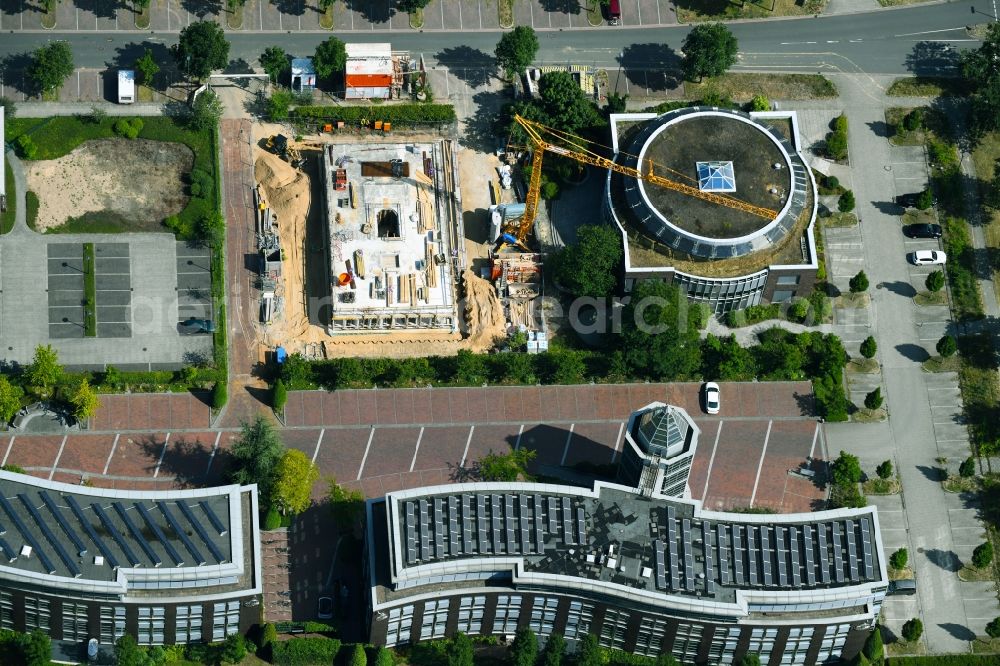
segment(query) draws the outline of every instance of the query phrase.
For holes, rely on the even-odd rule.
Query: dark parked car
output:
[[[903,234],[910,238],[917,238],[936,239],[942,237],[942,226],[935,224],[911,224],[903,227]]]
[[[213,320],[192,318],[179,322],[178,327],[179,333],[183,335],[208,334],[215,332],[215,325]]]

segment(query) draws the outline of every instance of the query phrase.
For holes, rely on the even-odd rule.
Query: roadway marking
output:
[[[752,509],[755,498],[766,452],[773,421],[769,421],[768,428],[765,438],[765,440],[758,466],[756,477],[749,505]]]
[[[217,434],[209,460],[206,469],[205,476],[207,477],[210,471],[215,457],[218,450],[221,436],[222,432],[220,430]]]
[[[102,474],[106,476],[116,450],[120,435],[116,433],[111,450],[106,461]],[[4,459],[6,462],[6,457]]]
[[[47,480],[52,480],[65,446],[66,440],[67,442],[68,435],[64,435],[61,444],[49,475]]]
[[[623,430],[624,430],[625,422],[621,422],[618,433],[614,450],[612,456],[611,462],[614,463],[617,457],[622,440]]]
[[[416,461],[425,428],[421,427],[419,432],[417,441],[410,468],[410,472],[414,471]]]
[[[814,41],[807,41],[803,42],[781,42],[780,45],[789,45],[810,44],[815,44],[818,42]]]
[[[320,435],[319,436],[311,459],[311,463],[315,463],[315,461],[318,455],[325,432],[325,429],[321,429]]]
[[[819,434],[820,427],[819,422],[817,422],[812,443],[810,450],[809,457],[811,459],[813,458],[815,449]]]
[[[6,465],[9,456],[13,446],[16,436],[11,436],[8,445],[7,449],[0,466]]]
[[[466,459],[473,435],[474,434],[475,426],[471,426],[461,461],[459,466],[464,468]]]
[[[363,472],[370,449],[371,444],[375,433],[375,427],[371,425],[370,435],[368,440],[363,458],[360,465],[356,480],[360,480]]]
[[[159,459],[155,468],[153,478],[157,478],[163,461],[165,456],[169,441],[170,433],[167,433],[165,439],[164,443]]]
[[[515,444],[514,450],[517,451],[519,447],[524,428],[524,424],[519,425],[519,429]]]
[[[915,36],[945,32],[962,31],[964,32],[966,29],[965,25],[960,27],[945,29],[940,29],[917,32],[911,33],[906,33],[894,35],[894,37],[898,37]]]
[[[701,499],[704,503],[704,500],[707,495],[707,490],[714,461],[719,441],[724,420],[720,420],[719,423],[707,471],[702,494]]]
[[[575,423],[570,425],[569,430],[564,447],[564,450],[560,462],[560,466],[565,466],[565,461],[569,450],[572,437],[575,426]]]

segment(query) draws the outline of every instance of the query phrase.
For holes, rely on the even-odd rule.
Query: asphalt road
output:
[[[978,43],[966,34],[965,25],[992,20],[993,5],[985,0],[919,5],[864,13],[797,19],[744,22],[731,25],[740,45],[740,67],[765,70],[866,72],[874,74],[941,73],[953,65],[957,49],[974,47]],[[677,52],[689,27],[655,28],[545,31],[537,61],[542,64],[572,61],[608,67],[659,68],[677,64]],[[176,40],[174,33],[102,32],[10,32],[0,40],[0,57],[24,53],[37,47],[42,40],[66,39],[73,48],[77,66],[91,68],[117,66],[118,59],[131,63],[140,52],[138,44],[167,46]],[[492,54],[499,32],[391,32],[393,48],[424,54],[429,64],[492,65]],[[331,33],[230,33],[231,58],[254,63],[265,45],[276,44],[293,53],[308,53]],[[369,42],[387,40],[386,32],[340,35],[352,41]]]

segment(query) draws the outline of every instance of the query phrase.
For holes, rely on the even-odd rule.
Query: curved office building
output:
[[[22,474],[0,472],[0,628],[24,631],[42,630],[53,639],[56,658],[78,661],[87,642],[95,638],[106,649],[128,632],[142,645],[163,645],[219,641],[235,633],[243,633],[259,620],[261,584],[257,486],[232,486],[164,492],[98,489],[49,481]]]

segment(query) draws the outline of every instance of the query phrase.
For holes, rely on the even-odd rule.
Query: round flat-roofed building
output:
[[[693,300],[707,302],[716,314],[769,301],[786,301],[808,294],[814,285],[817,266],[813,229],[816,210],[815,183],[800,151],[795,112],[746,113],[725,109],[692,106],[662,114],[614,114],[611,119],[612,141],[616,163],[643,172],[642,180],[610,171],[606,179],[605,216],[622,231],[625,250],[625,286],[630,290],[636,279],[665,279],[679,284]]]

